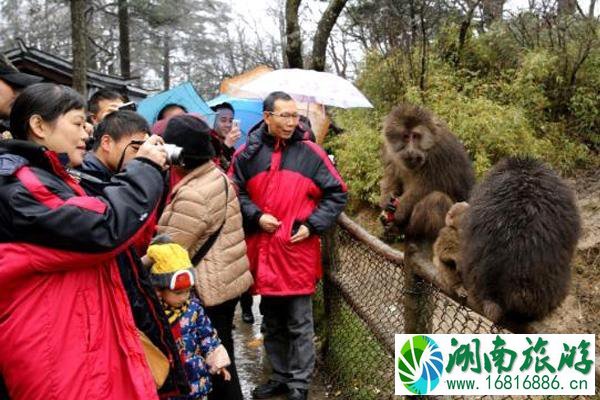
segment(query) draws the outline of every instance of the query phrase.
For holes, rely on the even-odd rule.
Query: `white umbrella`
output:
[[[373,108],[373,106],[365,96],[350,82],[334,74],[301,69],[281,69],[264,74],[238,88],[240,91],[252,95],[257,95],[263,98],[275,91],[283,91],[287,93],[299,102],[315,103],[344,108]]]

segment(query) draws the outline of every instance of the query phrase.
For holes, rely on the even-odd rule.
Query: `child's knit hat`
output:
[[[150,271],[152,284],[156,287],[165,289],[176,290],[188,289],[194,285],[195,281],[194,271],[188,253],[183,247],[176,243],[159,243],[148,246],[147,256],[152,260],[153,264]]]

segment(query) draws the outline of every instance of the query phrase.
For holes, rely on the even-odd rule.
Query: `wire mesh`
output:
[[[420,333],[510,333],[467,307],[456,302],[434,286],[422,280],[410,281],[403,263],[393,261],[373,249],[370,244],[357,237],[342,226],[338,226],[330,237],[323,242],[327,268],[317,294],[315,306],[317,317],[317,334],[322,347],[322,361],[331,398],[360,400],[367,399],[394,399],[394,334],[406,332],[412,327],[418,327]],[[543,396],[484,396],[490,399],[535,399]],[[596,394],[598,390],[600,382],[596,382]],[[586,398],[581,396],[564,398]],[[466,396],[458,399],[475,398]]]

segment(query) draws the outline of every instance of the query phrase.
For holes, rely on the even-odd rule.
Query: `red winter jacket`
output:
[[[266,125],[262,124],[258,129],[250,134],[248,144],[235,154],[229,172],[238,188],[246,235],[247,249],[251,270],[255,279],[254,292],[263,295],[279,296],[312,294],[315,290],[315,285],[321,274],[320,240],[318,235],[330,227],[344,208],[347,200],[346,186],[325,152],[316,144],[309,140],[301,129],[297,129],[289,140],[281,141],[267,133]],[[282,223],[274,233],[268,233],[260,229],[258,222],[263,213],[272,214]],[[302,223],[309,228],[311,235],[299,243],[290,243],[290,238]]]
[[[85,399],[158,399],[156,387],[145,358],[116,262],[114,257],[138,241],[136,237],[153,212],[161,196],[162,178],[157,167],[141,159],[132,160],[123,174],[115,176],[116,186],[107,188],[103,197],[89,197],[65,171],[55,154],[28,142],[9,141],[0,143],[0,371],[12,400]]]

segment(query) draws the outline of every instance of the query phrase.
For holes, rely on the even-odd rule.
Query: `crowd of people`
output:
[[[241,297],[243,321],[253,323],[252,296],[259,294],[264,328],[264,348],[272,369],[268,382],[257,382],[251,397],[261,400],[281,395],[293,400],[306,399],[315,363],[312,297],[321,274],[320,235],[332,225],[347,203],[346,185],[298,112],[294,99],[284,92],[273,92],[263,100],[263,120],[247,134],[247,142],[235,151],[234,145],[242,135],[232,105],[225,103],[214,107],[215,123],[211,128],[204,117],[175,104],[165,104],[152,127],[120,93],[102,88],[86,100],[74,90],[17,71],[1,69],[0,78],[0,198],[0,399],[243,399],[236,367],[232,333],[235,308]]]

